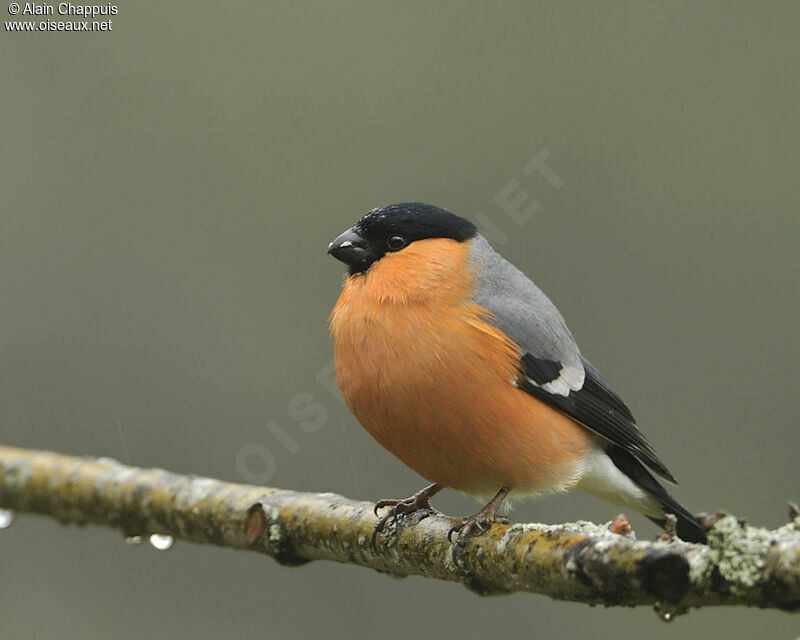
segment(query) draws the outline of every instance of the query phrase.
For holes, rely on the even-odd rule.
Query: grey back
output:
[[[525,352],[539,359],[560,363],[562,367],[559,378],[540,386],[549,392],[564,396],[582,387],[585,374],[580,351],[561,314],[548,297],[524,274],[495,251],[481,234],[477,234],[471,245],[470,259],[477,268],[477,278],[474,301],[489,310],[496,318],[495,324]]]

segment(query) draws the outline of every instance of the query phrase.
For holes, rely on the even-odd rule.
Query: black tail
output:
[[[666,512],[674,515],[677,519],[677,536],[688,542],[706,543],[706,534],[695,517],[669,494],[664,488],[634,456],[618,446],[610,445],[605,449],[608,455],[617,467],[637,484],[657,499]],[[665,520],[649,516],[647,517],[660,526],[664,526]]]

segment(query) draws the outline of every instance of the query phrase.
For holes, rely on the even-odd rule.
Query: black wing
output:
[[[637,427],[631,412],[590,363],[585,358],[581,358],[585,372],[584,382],[581,388],[564,395],[553,394],[542,388],[543,384],[558,377],[561,369],[561,363],[536,357],[526,352],[521,359],[523,375],[519,383],[521,388],[538,399],[568,416],[590,430],[638,458],[655,472],[671,482],[677,482]]]

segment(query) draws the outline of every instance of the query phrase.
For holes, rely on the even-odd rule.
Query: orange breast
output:
[[[585,429],[516,387],[520,350],[507,336],[487,322],[491,314],[469,300],[474,280],[468,261],[468,244],[445,239],[416,241],[400,252],[386,255],[365,273],[348,277],[329,321],[334,340],[337,381],[346,402],[360,423],[376,440],[424,478],[475,495],[494,493],[501,485],[533,492],[562,487],[572,482],[577,462],[591,449],[591,440]]]

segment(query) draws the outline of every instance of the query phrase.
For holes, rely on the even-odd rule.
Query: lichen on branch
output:
[[[710,530],[707,545],[690,544],[673,538],[653,541],[637,540],[622,519],[603,526],[582,522],[558,525],[528,524],[494,525],[485,533],[469,540],[463,548],[453,548],[446,535],[455,520],[429,510],[405,516],[385,528],[373,546],[369,538],[375,523],[372,503],[353,501],[332,493],[316,494],[222,482],[217,480],[128,466],[107,458],[85,458],[0,446],[0,508],[47,515],[65,524],[93,524],[117,528],[127,536],[163,534],[179,539],[265,553],[289,567],[320,559],[350,563],[399,576],[416,575],[461,583],[481,595],[528,591],[558,599],[610,606],[652,605],[665,620],[696,606],[742,605],[800,611],[800,517],[775,531],[746,525],[730,515],[720,516]]]

